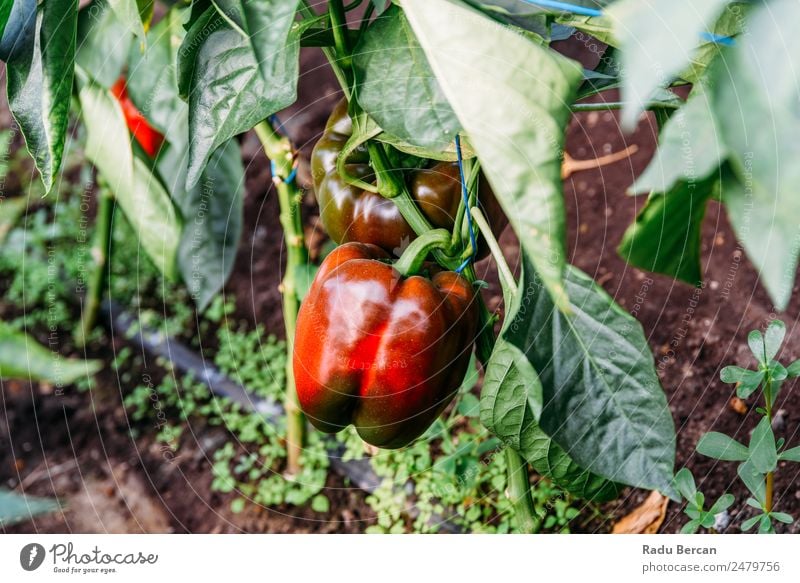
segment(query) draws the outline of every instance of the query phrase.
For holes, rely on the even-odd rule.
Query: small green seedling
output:
[[[737,395],[745,400],[761,388],[765,406],[755,409],[763,417],[754,430],[747,446],[722,433],[710,432],[703,435],[697,445],[697,452],[717,460],[741,462],[736,472],[752,495],[746,503],[759,510],[759,514],[743,522],[741,530],[748,531],[758,524],[758,533],[773,533],[775,521],[791,525],[793,519],[790,515],[773,511],[773,494],[774,476],[779,461],[800,462],[800,447],[784,449],[785,442],[783,438],[776,440],[772,427],[772,414],[783,380],[800,376],[800,359],[785,367],[775,359],[785,336],[785,324],[776,319],[769,324],[763,336],[757,329],[748,334],[748,344],[758,363],[756,371],[734,366],[724,367],[719,378],[725,383],[737,383]]]
[[[704,494],[697,489],[694,477],[687,468],[683,468],[674,477],[673,484],[675,488],[687,502],[684,512],[690,519],[681,530],[681,534],[692,534],[697,532],[700,528],[713,529],[716,522],[716,516],[729,508],[734,502],[734,497],[730,494],[724,494],[713,504],[709,510],[704,510],[705,498]]]

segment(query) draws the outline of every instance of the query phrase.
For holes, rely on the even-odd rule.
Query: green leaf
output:
[[[785,461],[800,462],[800,446],[798,446],[793,448],[786,450],[779,454],[779,460]]]
[[[7,236],[27,209],[29,201],[29,196],[21,196],[12,198],[4,198],[0,199],[0,244],[2,244]]]
[[[792,516],[786,513],[778,512],[771,512],[769,515],[772,519],[785,524],[792,524],[794,520]]]
[[[737,383],[736,392],[738,397],[742,399],[746,399],[759,388],[764,379],[766,372],[762,369],[755,371],[746,369],[736,366],[727,366],[721,370],[720,377],[721,381],[730,384]]]
[[[225,283],[232,272],[243,224],[244,172],[238,142],[230,140],[212,155],[197,185],[187,191],[173,192],[173,196],[181,211],[185,224],[178,251],[178,262],[182,277],[198,307],[199,312],[203,311]]]
[[[526,249],[555,304],[563,309],[568,309],[568,298],[564,289],[563,278],[566,261],[565,236],[565,213],[560,174],[565,128],[570,116],[569,105],[582,78],[582,70],[579,65],[527,40],[504,27],[498,27],[478,12],[447,0],[404,0],[403,8],[445,95],[467,133],[485,172],[522,245]]]
[[[521,350],[538,373],[543,387],[544,406],[540,420],[541,427],[581,466],[605,478],[639,487],[671,492],[675,447],[674,425],[641,325],[586,275],[572,266],[566,272],[566,288],[571,302],[569,315],[557,310],[544,290],[528,257],[524,254],[520,294],[522,298],[519,310],[507,316],[513,320],[502,337]]]
[[[50,350],[39,344],[31,337],[12,328],[7,324],[0,322],[0,379],[17,379],[29,381],[46,381],[59,387],[70,384],[79,379],[91,377],[102,368],[102,362],[95,360],[86,361],[74,359],[66,359],[57,352]]]
[[[21,130],[41,176],[46,192],[50,191],[54,185],[61,165],[67,131],[74,66],[78,4],[77,0],[47,0],[38,11],[35,35],[26,46],[15,48],[14,54],[7,63],[7,92],[10,109]]]
[[[486,372],[481,395],[481,421],[489,430],[515,449],[519,450],[524,439],[525,432],[538,420],[543,406],[542,395],[542,386],[536,371],[522,352],[518,348],[500,337],[486,366]]]
[[[710,514],[715,515],[720,513],[732,506],[735,501],[735,497],[730,494],[723,494],[712,506],[709,511]]]
[[[568,454],[534,423],[528,427],[522,437],[520,453],[531,465],[534,470],[541,475],[549,477],[558,486],[573,495],[597,502],[607,501],[617,497],[621,489],[619,485],[584,469],[573,461]]]
[[[779,320],[772,320],[768,326],[764,334],[764,344],[765,358],[766,362],[772,361],[778,353],[783,342],[786,332],[785,324]]]
[[[55,500],[24,495],[16,492],[0,488],[0,527],[6,527],[21,522],[27,521],[38,515],[56,511],[60,508],[59,503]]]
[[[768,417],[764,417],[755,428],[751,436],[749,447],[749,459],[756,471],[764,474],[772,471],[776,468],[778,459],[774,434]]]
[[[702,42],[694,53],[691,61],[686,69],[677,76],[689,83],[695,84],[706,81],[706,72],[709,67],[725,50],[725,44],[709,40],[708,35],[702,34],[701,38]],[[742,26],[746,21],[746,14],[752,3],[746,2],[732,2],[724,9],[714,25],[708,32],[719,37],[734,37],[740,33]]]
[[[750,459],[737,467],[737,473],[740,477],[745,485],[763,508],[766,502],[765,476],[755,469]]]
[[[800,358],[790,364],[787,368],[787,378],[795,378],[800,376]]]
[[[644,105],[658,88],[667,86],[691,61],[696,49],[701,42],[701,34],[711,29],[724,8],[731,0],[654,0],[647,2],[636,0],[620,0],[612,5],[606,13],[614,25],[614,30],[621,48],[623,80],[622,97],[625,104],[622,115],[622,126],[632,130]]]
[[[765,348],[763,334],[758,330],[753,330],[747,334],[748,345],[753,355],[761,365],[766,366],[768,362],[765,356]]]
[[[763,514],[759,514],[746,520],[742,524],[741,529],[746,532],[752,529],[755,525],[762,518]]]
[[[116,15],[120,22],[122,22],[128,30],[140,38],[144,38],[145,34],[145,30],[144,25],[137,0],[107,0],[110,6]]]
[[[682,528],[680,532],[682,534],[692,534],[696,533],[700,526],[700,520],[694,519],[686,523]]]
[[[748,459],[749,455],[749,451],[747,447],[737,441],[726,435],[718,432],[708,432],[701,437],[696,447],[697,452],[703,455],[724,461],[744,461]]]
[[[261,75],[259,63],[248,40],[229,26],[214,11],[212,15],[200,18],[188,32],[180,52],[179,82],[183,90],[188,88],[189,103],[190,159],[186,185],[190,188],[196,184],[212,152],[233,137],[250,129],[265,118],[295,101],[298,72],[299,38],[293,31],[285,45],[262,48],[274,59],[273,76],[266,81]]]
[[[329,512],[330,508],[330,503],[328,499],[324,494],[318,494],[311,499],[311,507],[314,512],[323,513]]]
[[[371,117],[386,131],[400,139],[420,147],[443,150],[447,147],[461,127],[440,86],[402,10],[397,6],[391,6],[383,15],[371,24],[354,50],[353,59],[354,70],[358,84],[357,95],[358,102]]]
[[[633,224],[628,227],[618,248],[618,254],[629,263],[644,270],[663,274],[679,279],[693,285],[699,285],[702,281],[701,254],[701,231],[708,201],[717,189],[718,180],[709,179],[698,182],[680,182],[667,194],[653,193]]]
[[[95,0],[88,9],[80,11],[78,19],[76,62],[97,83],[107,88],[111,87],[121,75],[133,43],[133,34],[127,26],[121,22],[106,0]],[[136,51],[140,52],[136,46]]]
[[[684,106],[672,115],[660,133],[658,150],[644,172],[628,191],[632,193],[649,192],[668,193],[681,188],[686,189],[700,183],[694,190],[709,191],[716,181],[703,181],[707,177],[715,178],[719,167],[728,155],[720,139],[720,129],[715,120],[709,96],[699,85],[692,93]]]
[[[758,534],[774,534],[775,532],[774,528],[771,522],[769,514],[763,514],[760,520]]]
[[[783,365],[778,362],[773,360],[768,366],[771,379],[774,382],[779,382],[785,380],[788,376],[788,371]]]
[[[129,134],[120,106],[108,91],[86,79],[82,79],[79,95],[83,117],[87,130],[86,156],[96,167],[108,184],[137,235],[139,242],[161,272],[169,278],[175,278],[177,274],[176,262],[178,245],[181,233],[180,221],[169,195],[159,180],[141,159],[133,156]]]
[[[14,5],[14,1],[5,1],[0,4],[0,39],[3,35],[11,12]]]
[[[673,479],[673,486],[687,502],[692,503],[697,492],[696,484],[693,476],[691,472],[688,468],[683,468],[676,473]]]
[[[129,96],[151,125],[163,133],[170,144],[176,149],[182,152],[188,145],[188,105],[180,98],[177,88],[177,70],[178,52],[185,34],[182,24],[185,12],[173,8],[148,32],[146,49],[142,50],[137,46],[132,47],[128,59],[128,83],[127,87]]]
[[[280,50],[287,42],[290,29],[295,19],[295,14],[299,0],[260,0],[256,2],[245,0],[212,0],[218,11],[229,19],[244,35],[257,62],[264,80],[269,81],[284,74],[284,57]]]
[[[739,181],[727,181],[721,194],[733,226],[778,311],[785,310],[792,292],[800,247],[797,243],[800,234],[800,198],[792,194],[800,180],[800,167],[796,164],[800,151],[800,145],[796,138],[800,130],[800,112],[797,107],[797,86],[785,75],[787,63],[800,62],[800,41],[793,32],[792,23],[800,20],[800,5],[790,0],[775,0],[768,3],[757,3],[747,21],[748,34],[740,36],[716,67],[713,76],[714,110],[717,114],[722,135],[730,155],[730,160]]]

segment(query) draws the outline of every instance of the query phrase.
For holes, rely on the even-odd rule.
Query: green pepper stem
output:
[[[288,183],[284,180],[292,173],[294,160],[291,145],[288,139],[280,135],[269,123],[262,121],[255,128],[266,154],[275,164],[276,176],[273,176],[279,200],[280,212],[280,221],[283,228],[287,252],[286,268],[281,286],[287,352],[285,408],[287,417],[287,474],[293,476],[299,473],[302,466],[301,457],[306,431],[306,422],[298,400],[293,371],[292,360],[297,315],[300,303],[295,277],[299,267],[308,263],[309,259],[304,237],[300,206],[302,194],[295,181]]]
[[[74,337],[76,344],[81,347],[85,346],[88,336],[96,324],[102,296],[106,283],[105,273],[110,249],[113,222],[112,220],[115,201],[113,194],[109,188],[105,187],[100,189],[97,213],[95,221],[95,234],[91,252],[94,263],[91,271],[79,326]]]
[[[497,265],[498,273],[504,289],[511,293],[516,293],[517,283],[505,258],[498,242],[494,235],[488,222],[482,212],[478,207],[473,207],[471,210],[473,222],[477,225]]]
[[[424,262],[430,253],[436,249],[448,250],[450,245],[450,233],[444,229],[433,229],[417,237],[408,247],[403,253],[399,260],[394,265],[395,269],[404,276],[410,276],[419,272]]]

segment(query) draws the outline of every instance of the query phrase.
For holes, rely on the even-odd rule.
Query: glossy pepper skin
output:
[[[442,271],[430,279],[419,276],[403,277],[387,263],[388,253],[373,245],[348,242],[334,250],[323,262],[298,314],[293,361],[294,374],[300,405],[311,423],[321,431],[335,433],[352,423],[364,441],[381,448],[397,448],[405,446],[424,432],[454,397],[465,375],[478,325],[478,312],[475,293],[468,280],[453,272]]]
[[[379,195],[346,183],[336,170],[337,158],[352,133],[352,123],[347,112],[347,102],[342,99],[333,111],[322,136],[315,146],[311,158],[311,170],[320,210],[320,218],[331,239],[340,244],[352,241],[374,244],[397,256],[416,235],[393,202]],[[434,226],[452,230],[462,195],[458,167],[456,162],[437,162],[430,168],[414,170],[408,175],[408,185],[411,196],[415,199],[422,212]],[[497,237],[508,222],[486,181],[481,179],[478,198]],[[369,182],[375,181],[366,150],[362,148],[357,150],[348,158],[346,166],[349,174]],[[479,242],[479,258],[489,253],[487,247]]]
[[[149,157],[155,157],[164,141],[164,137],[159,131],[152,127],[146,118],[138,109],[127,94],[125,77],[121,77],[111,88],[112,93],[121,105],[128,128],[134,137]]]

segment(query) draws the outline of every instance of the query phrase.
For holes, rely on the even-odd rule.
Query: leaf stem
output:
[[[350,76],[346,73],[352,63],[348,35],[348,30],[345,9],[342,0],[329,0],[328,5],[328,9],[332,27],[337,58],[345,70],[345,77],[349,84]]]
[[[308,263],[308,253],[305,243],[300,205],[302,194],[295,181],[286,182],[286,178],[292,174],[294,157],[289,139],[282,136],[265,120],[254,126],[266,154],[275,163],[275,175],[273,179],[278,194],[280,209],[280,221],[283,228],[287,252],[286,268],[281,285],[287,352],[285,408],[287,419],[287,474],[293,476],[299,473],[302,466],[301,457],[306,431],[305,417],[299,405],[294,379],[292,359],[297,315],[300,303],[295,277],[299,267]]]
[[[110,251],[112,228],[113,223],[112,219],[115,202],[113,194],[109,188],[101,187],[99,194],[98,207],[95,222],[95,235],[91,253],[94,263],[89,279],[80,322],[74,338],[78,346],[85,347],[88,336],[96,324],[97,318],[106,281],[105,273]]]
[[[471,211],[472,215],[473,221],[478,227],[497,265],[499,277],[502,283],[503,288],[507,290],[512,296],[516,294],[517,287],[517,283],[497,241],[486,218],[478,207],[472,207]],[[513,298],[507,298],[508,301]]]
[[[347,75],[340,65],[338,60],[336,51],[330,47],[321,47],[323,53],[326,57],[341,87],[346,99],[350,102],[351,96],[351,90]],[[310,6],[307,0],[300,0],[299,11],[304,18],[317,18],[317,15]]]
[[[572,112],[583,112],[600,111],[617,110],[622,109],[625,104],[624,102],[600,102],[598,103],[578,103],[572,104],[570,108]],[[645,110],[667,109],[672,110],[679,109],[682,103],[650,102],[644,105]]]
[[[517,528],[520,533],[529,534],[537,532],[539,520],[536,515],[532,499],[530,495],[530,486],[527,465],[518,452],[507,444],[505,449],[508,477],[508,496],[514,508]]]

